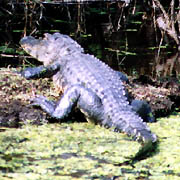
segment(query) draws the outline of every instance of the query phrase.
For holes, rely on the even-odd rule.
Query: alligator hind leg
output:
[[[129,94],[126,88],[125,91],[126,94],[125,95],[127,98],[129,102],[132,107],[133,110],[142,118],[144,122],[155,122],[155,119],[152,113],[152,111],[150,105],[144,100],[132,99],[132,98]],[[119,77],[123,82],[131,85],[126,75],[121,72],[117,71],[116,72]]]
[[[88,120],[92,120],[93,122],[93,119],[100,120],[103,116],[103,106],[100,99],[94,92],[89,89],[87,89],[80,85],[74,85],[67,90],[62,97],[57,103],[47,100],[47,98],[43,96],[36,97],[33,101],[32,105],[36,105],[39,106],[46,112],[51,116],[58,119],[62,119],[68,115],[71,111],[74,106],[77,106],[86,116]]]

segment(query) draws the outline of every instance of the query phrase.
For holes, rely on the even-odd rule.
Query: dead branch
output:
[[[177,32],[175,28],[175,24],[176,20],[175,19],[174,4],[174,0],[171,1],[170,6],[171,9],[170,14],[167,13],[164,8],[159,1],[160,0],[153,0],[153,4],[155,4],[157,8],[161,10],[162,14],[156,19],[157,26],[161,29],[159,30],[166,32],[176,43],[179,48],[180,44],[180,41],[178,37]]]

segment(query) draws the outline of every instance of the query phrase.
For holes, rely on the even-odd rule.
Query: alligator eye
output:
[[[100,90],[96,89],[95,88],[95,92],[98,92]]]
[[[68,71],[71,69],[68,67],[67,70]]]
[[[103,99],[107,99],[107,95],[104,95]]]
[[[104,91],[101,91],[101,95],[104,95]]]

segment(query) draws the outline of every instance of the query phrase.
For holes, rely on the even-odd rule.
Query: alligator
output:
[[[21,75],[28,79],[35,79],[47,77],[53,77],[53,81],[55,85],[63,89],[63,94],[58,102],[50,101],[45,96],[37,96],[32,101],[32,105],[39,106],[52,117],[62,120],[70,113],[75,106],[83,112],[87,120],[96,124],[99,124],[107,128],[113,128],[115,132],[123,132],[130,136],[135,140],[137,140],[143,144],[152,144],[158,141],[155,134],[151,132],[147,125],[136,111],[138,102],[136,100],[134,107],[129,103],[123,83],[123,81],[127,81],[126,77],[123,74],[113,70],[108,65],[91,55],[87,54],[81,46],[69,36],[58,33],[50,34],[46,33],[43,38],[37,39],[31,36],[23,37],[20,41],[20,45],[26,52],[44,64],[40,66],[32,68],[28,68],[22,71]]]

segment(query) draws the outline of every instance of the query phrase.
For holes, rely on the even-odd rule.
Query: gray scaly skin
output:
[[[25,78],[29,79],[53,76],[54,83],[64,89],[64,93],[61,99],[56,103],[50,101],[46,98],[42,96],[37,97],[33,100],[33,104],[39,106],[51,116],[60,119],[62,119],[69,114],[74,106],[75,104],[85,115],[87,120],[104,126],[108,128],[113,126],[117,132],[124,132],[145,144],[153,143],[157,141],[156,135],[152,133],[139,115],[135,112],[125,96],[125,90],[121,78],[118,73],[102,62],[93,56],[84,53],[83,48],[76,42],[68,36],[59,33],[55,33],[52,35],[46,33],[44,39],[36,39],[32,36],[28,36],[21,39],[20,43],[24,50],[32,56],[43,63],[44,65],[39,67],[31,68],[25,70],[21,73]]]

